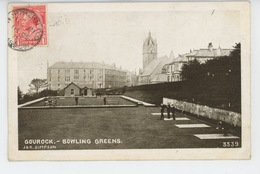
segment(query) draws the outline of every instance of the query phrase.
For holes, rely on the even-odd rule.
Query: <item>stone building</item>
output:
[[[140,85],[149,84],[166,82],[167,75],[164,69],[164,65],[170,62],[171,60],[172,59],[167,56],[164,56],[157,58],[157,44],[156,39],[153,39],[150,32],[149,33],[148,38],[144,41],[143,46],[143,70],[142,68],[139,72],[139,76],[138,83]]]
[[[119,88],[125,86],[127,83],[127,72],[122,70],[114,65],[110,65],[102,63],[92,62],[55,62],[52,66],[48,67],[47,71],[47,75],[48,89],[57,90],[62,89],[69,85],[72,82],[77,85],[83,87],[83,86],[89,88],[93,89],[104,88]]]

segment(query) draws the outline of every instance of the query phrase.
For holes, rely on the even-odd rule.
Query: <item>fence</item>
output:
[[[175,100],[176,99],[163,98],[163,104],[167,105],[168,104],[172,104],[179,110],[183,111],[200,116],[216,120],[220,120],[227,123],[231,124],[238,127],[241,127],[241,114],[234,112],[224,110],[220,109],[213,108],[206,106],[196,104],[192,103]]]

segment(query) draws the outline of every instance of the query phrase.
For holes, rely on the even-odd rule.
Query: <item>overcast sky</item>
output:
[[[118,66],[131,71],[137,70],[142,67],[142,49],[144,40],[148,35],[149,30],[153,38],[157,38],[158,50],[158,57],[170,54],[171,49],[175,56],[189,52],[192,49],[206,48],[210,41],[216,49],[219,45],[223,48],[232,48],[236,43],[241,41],[240,34],[240,13],[237,11],[219,11],[207,10],[205,11],[191,11],[139,12],[82,12],[78,13],[74,12],[64,13],[48,13],[48,46],[42,47],[36,47],[29,51],[19,53],[18,58],[18,71],[19,85],[23,92],[27,92],[28,85],[33,78],[46,78],[47,72],[47,59],[51,65],[58,61],[83,61],[88,62],[90,61],[103,62],[110,64],[114,63]]]

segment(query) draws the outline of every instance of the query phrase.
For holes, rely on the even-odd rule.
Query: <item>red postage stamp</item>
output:
[[[31,48],[37,45],[47,45],[48,41],[47,36],[46,13],[46,6],[44,5],[37,5],[33,6],[14,6],[12,15],[13,21],[14,34],[13,41],[15,47],[24,47]]]

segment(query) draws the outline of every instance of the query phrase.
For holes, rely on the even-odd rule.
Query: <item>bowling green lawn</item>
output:
[[[183,120],[169,121],[157,120],[160,116],[150,114],[153,113],[159,113],[160,109],[157,107],[150,107],[138,106],[140,107],[124,108],[72,108],[60,109],[56,108],[40,109],[19,109],[18,113],[19,141],[19,149],[23,150],[26,141],[31,140],[52,140],[49,142],[55,142],[56,149],[123,149],[178,148],[211,148],[222,147],[225,142],[236,142],[240,148],[241,139],[232,139],[202,140],[194,136],[194,134],[214,134],[221,133],[216,129],[216,125],[210,122],[199,119],[194,116],[188,116],[180,113],[176,113],[176,117],[185,117],[191,120]],[[199,128],[179,128],[174,124],[205,124],[211,127]],[[67,142],[71,140],[88,140],[92,143],[78,143],[63,143],[64,139]],[[233,135],[240,136],[240,133],[232,129],[228,131]],[[115,143],[103,143],[106,141],[113,141],[107,139],[113,139]]]

